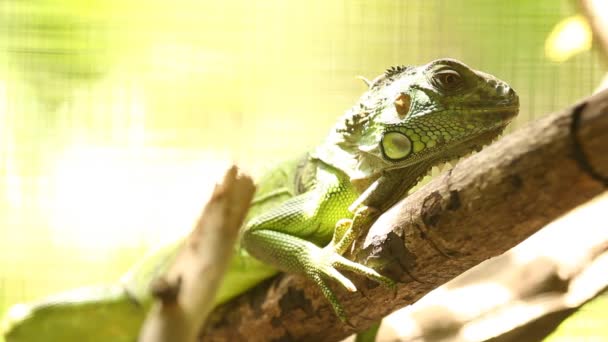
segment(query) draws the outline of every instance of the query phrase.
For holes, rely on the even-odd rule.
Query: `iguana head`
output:
[[[517,95],[509,85],[493,76],[473,69],[454,59],[440,59],[418,67],[392,67],[369,83],[369,90],[363,94],[358,103],[344,115],[333,129],[325,143],[316,150],[315,157],[345,172],[355,184],[368,184],[384,172],[423,164],[429,167],[441,162],[460,157],[489,143],[499,135],[505,127],[518,112],[519,103]]]

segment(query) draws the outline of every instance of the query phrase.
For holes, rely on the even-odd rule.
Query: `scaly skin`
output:
[[[304,158],[283,163],[258,181],[258,190],[245,224],[241,241],[215,300],[217,304],[225,302],[279,271],[303,273],[317,283],[342,320],[347,320],[347,315],[328,286],[327,280],[335,280],[351,291],[356,290],[352,282],[338,270],[349,270],[390,286],[394,283],[370,268],[346,259],[341,255],[355,238],[373,222],[373,218],[402,198],[433,165],[462,156],[489,143],[498,136],[518,111],[518,98],[508,85],[490,75],[476,71],[455,60],[441,59],[419,67],[395,67],[373,80],[357,104],[340,119],[323,144]],[[177,247],[177,242],[144,259],[123,278],[121,284],[75,290],[30,306],[18,306],[9,312],[5,321],[7,341],[134,341],[151,300],[148,290],[150,281],[165,269]]]

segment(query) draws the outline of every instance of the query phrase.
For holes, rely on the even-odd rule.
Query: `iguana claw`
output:
[[[368,229],[376,215],[378,211],[371,207],[363,206],[356,211],[353,219],[341,219],[336,224],[333,237],[331,243],[327,246],[318,254],[316,259],[311,260],[314,266],[307,274],[315,281],[331,304],[339,318],[346,323],[347,319],[344,310],[331,290],[320,275],[319,272],[327,278],[334,279],[348,290],[352,292],[356,291],[355,285],[347,278],[338,271],[338,269],[347,270],[366,277],[392,288],[395,286],[395,282],[389,278],[383,276],[373,269],[369,267],[353,261],[349,260],[342,256],[355,239],[364,231]]]
[[[320,288],[322,292],[331,304],[336,314],[343,322],[347,322],[347,316],[336,296],[326,282],[324,278],[329,278],[335,280],[351,292],[356,292],[357,290],[354,284],[337,269],[346,270],[361,275],[392,288],[395,284],[394,281],[380,274],[371,268],[361,264],[352,261],[345,258],[332,249],[332,245],[322,249],[319,253],[311,253],[310,265],[306,271],[306,273]]]

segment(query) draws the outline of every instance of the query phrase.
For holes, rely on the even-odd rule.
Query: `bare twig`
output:
[[[603,192],[608,185],[608,91],[603,91],[573,107],[537,121],[503,139],[470,158],[461,162],[451,171],[439,177],[385,213],[372,227],[362,250],[356,254],[358,260],[371,262],[383,261],[383,272],[402,282],[395,292],[366,280],[353,277],[359,291],[355,293],[346,292],[335,286],[339,299],[349,314],[351,327],[341,324],[319,290],[313,283],[298,275],[284,275],[259,287],[216,310],[202,334],[204,341],[246,340],[251,341],[278,340],[302,340],[335,341],[368,327],[380,318],[397,309],[415,302],[430,291],[486,259],[502,254],[558,217]]]
[[[608,63],[608,6],[605,1],[591,0],[579,0],[579,5],[583,14],[584,14],[589,22],[594,37],[598,43],[600,49],[603,53],[604,60]]]
[[[214,295],[232,254],[235,241],[250,204],[255,188],[250,177],[239,173],[238,169],[234,166],[227,171],[222,182],[216,186],[213,193],[193,231],[189,236],[166,275],[153,283],[151,291],[158,300],[151,310],[141,331],[140,341],[150,342],[171,341],[194,341],[200,327],[212,308]]]

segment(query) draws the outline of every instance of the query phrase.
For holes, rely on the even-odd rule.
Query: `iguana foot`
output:
[[[332,306],[337,315],[343,322],[347,322],[346,313],[333,292],[327,284],[327,279],[334,279],[348,290],[352,292],[357,291],[355,285],[338,270],[346,270],[359,274],[390,287],[394,286],[394,282],[390,279],[383,276],[371,268],[347,259],[338,253],[332,244],[322,248],[306,240],[280,232],[268,230],[258,230],[256,231],[247,231],[243,237],[243,242],[247,250],[254,256],[263,261],[287,272],[304,273],[317,284]]]
[[[350,280],[338,271],[338,269],[350,271],[376,281],[389,287],[393,288],[395,285],[394,281],[380,274],[371,268],[347,259],[342,256],[355,239],[363,232],[367,230],[373,221],[378,211],[370,207],[364,206],[356,211],[353,219],[343,219],[338,221],[335,226],[334,235],[330,244],[322,249],[321,253],[311,253],[311,261],[313,265],[307,272],[308,276],[315,281],[331,304],[339,318],[344,322],[347,322],[346,316],[344,310],[331,290],[324,280],[324,278],[330,278],[335,280],[351,292],[355,292],[356,288]]]
[[[386,277],[369,267],[352,261],[345,258],[335,251],[332,245],[326,247],[310,254],[310,263],[306,269],[305,273],[310,278],[319,286],[322,292],[332,306],[336,314],[343,322],[347,323],[347,316],[336,296],[326,282],[327,278],[335,280],[351,292],[358,291],[352,282],[338,270],[346,270],[361,275],[392,288],[395,286],[395,282],[389,278]]]

